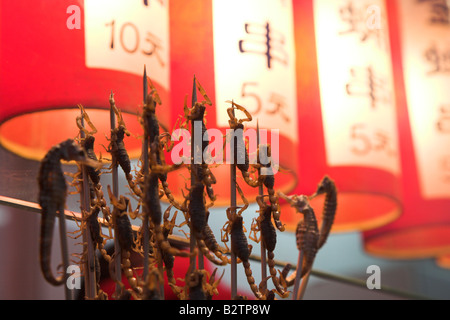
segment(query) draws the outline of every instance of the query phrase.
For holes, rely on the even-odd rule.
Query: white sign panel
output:
[[[422,195],[427,199],[450,197],[450,35],[449,8],[446,1],[429,1],[403,0],[398,1],[402,47],[404,75],[407,100],[415,154]]]
[[[167,90],[169,86],[169,18],[168,1],[154,1],[148,2],[140,0],[84,0],[85,28],[86,66],[90,68],[101,68],[128,72],[142,76],[144,64],[150,70],[152,79],[156,81]]]
[[[384,1],[348,0],[314,0],[314,13],[317,48],[321,103],[327,159],[329,166],[358,166],[382,169],[396,175],[400,173],[396,109],[393,84],[392,66],[390,58],[389,42]]]
[[[296,142],[298,141],[297,122],[297,101],[295,63],[294,29],[292,5],[291,1],[248,0],[244,1],[234,0],[213,0],[214,66],[216,90],[217,124],[223,127],[228,127],[228,116],[226,110],[229,106],[225,101],[232,100],[246,108],[259,123],[261,128],[270,129],[279,129],[281,134]],[[256,127],[256,120],[246,123],[246,127]],[[236,113],[237,118],[241,115]]]

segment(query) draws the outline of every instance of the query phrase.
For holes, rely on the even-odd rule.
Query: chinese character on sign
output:
[[[369,10],[371,7],[367,8],[363,7],[355,7],[353,2],[349,2],[346,6],[339,8],[339,16],[345,27],[343,30],[339,31],[339,35],[356,34],[360,36],[360,41],[363,42],[367,41],[371,37],[375,37],[380,44],[381,31],[381,18],[379,10],[374,13]],[[374,27],[368,27],[373,25],[368,23],[375,18],[373,17],[376,16],[376,24],[374,24]]]
[[[443,105],[439,110],[439,118],[436,124],[437,128],[440,133],[450,133],[450,105]]]
[[[271,110],[267,110],[266,113],[269,114],[274,115],[278,114],[282,117],[285,122],[289,122],[290,118],[283,112],[286,108],[286,101],[285,97],[281,95],[276,93],[272,93],[269,102],[273,104],[274,108]]]
[[[449,14],[450,14],[449,5],[447,0],[416,0],[420,3],[427,3],[429,6],[430,11],[430,15],[429,22],[433,24],[440,24],[447,25],[450,23]]]
[[[144,6],[149,6],[149,0],[143,0]],[[158,0],[159,3],[163,6],[164,5],[163,0]]]
[[[443,155],[440,159],[440,168],[442,172],[442,179],[443,179],[445,183],[450,183],[450,155],[446,154],[448,155]]]
[[[162,50],[162,40],[152,33],[147,31],[147,35],[145,39],[146,43],[150,44],[150,49],[148,50],[144,50],[143,48],[142,52],[146,55],[155,55],[161,66],[164,66],[164,63],[160,54],[159,51]]]
[[[450,72],[450,50],[448,49],[444,51],[440,51],[434,43],[430,48],[426,50],[424,55],[426,60],[427,60],[433,68],[427,74],[440,73],[445,73]]]
[[[261,111],[265,111],[266,114],[275,116],[278,115],[286,122],[290,122],[291,119],[287,116],[285,112],[288,107],[285,96],[275,92],[271,92],[268,101],[273,107],[272,108],[263,110],[263,100],[266,100],[261,98],[261,93],[259,93],[259,82],[245,82],[242,84],[241,97],[244,98],[250,98],[255,101],[253,103],[252,115],[257,116]]]
[[[353,96],[367,96],[370,100],[370,104],[373,109],[377,108],[378,103],[388,103],[390,100],[390,94],[385,84],[385,81],[376,76],[371,66],[365,68],[351,68],[350,71],[351,79],[346,85],[346,91],[348,95]]]
[[[245,31],[250,37],[246,39],[239,40],[239,51],[242,53],[249,53],[263,55],[267,60],[267,65],[268,69],[272,69],[272,60],[277,61],[287,66],[287,54],[283,49],[283,45],[286,43],[283,35],[271,29],[269,22],[262,25],[260,24],[255,24],[245,23],[244,27]]]
[[[351,151],[356,155],[363,156],[367,155],[373,152],[383,153],[390,157],[395,156],[397,153],[392,140],[388,132],[387,132],[382,129],[374,129],[369,128],[366,124],[362,123],[357,123],[351,127],[350,132],[350,136],[352,143],[352,147]]]

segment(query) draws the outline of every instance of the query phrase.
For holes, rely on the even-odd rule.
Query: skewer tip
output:
[[[197,101],[197,92],[196,77],[194,73],[193,85],[192,98],[192,106],[194,106],[194,105]]]
[[[147,77],[146,66],[144,63],[143,83],[143,92],[144,104],[146,100],[147,99],[148,89],[148,82]]]

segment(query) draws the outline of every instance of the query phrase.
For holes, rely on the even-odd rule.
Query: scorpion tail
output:
[[[229,262],[226,256],[223,255],[219,252],[214,252],[214,256],[211,252],[206,246],[204,241],[202,240],[198,240],[197,242],[200,250],[205,257],[211,262],[216,265],[224,266],[228,264]],[[215,259],[216,255],[220,260]]]
[[[265,300],[265,296],[260,292],[258,287],[255,283],[255,280],[253,276],[252,275],[252,271],[250,265],[251,264],[247,261],[243,261],[243,265],[245,270],[245,276],[246,274],[248,284],[249,284],[251,289],[255,296],[258,300]]]
[[[169,242],[165,239],[161,229],[160,226],[156,226],[155,229],[156,242],[157,242],[159,248],[163,251],[175,256],[185,257],[189,257],[194,256],[198,253],[195,250],[191,253],[187,251],[185,251],[179,250],[171,246]]]
[[[282,298],[286,298],[289,296],[289,292],[286,291],[280,283],[278,276],[277,278],[277,273],[275,267],[274,254],[272,251],[268,252],[268,263],[269,269],[272,279],[272,281],[275,287],[276,291],[277,294]]]

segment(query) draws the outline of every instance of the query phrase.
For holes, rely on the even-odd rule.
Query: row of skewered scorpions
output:
[[[217,287],[222,277],[215,279],[216,269],[210,276],[206,270],[194,270],[191,266],[186,274],[184,288],[177,286],[172,269],[176,256],[186,257],[196,255],[197,251],[189,252],[172,247],[167,239],[175,226],[177,211],[169,220],[171,207],[175,208],[184,214],[186,222],[181,223],[190,225],[191,237],[195,237],[198,249],[214,264],[223,266],[231,262],[220,247],[208,223],[209,209],[216,199],[212,186],[217,181],[205,161],[187,166],[194,177],[183,204],[175,200],[167,183],[167,172],[178,169],[180,165],[166,165],[163,150],[170,151],[167,132],[161,134],[155,108],[162,102],[149,78],[150,91],[144,104],[141,120],[149,146],[148,158],[149,162],[148,173],[141,167],[134,178],[131,172],[131,165],[123,138],[130,135],[111,93],[110,104],[117,116],[118,124],[111,132],[110,144],[107,149],[116,165],[123,170],[132,194],[139,202],[138,209],[132,210],[129,198],[124,196],[116,197],[108,186],[108,193],[113,209],[108,208],[100,181],[102,164],[94,152],[95,128],[81,105],[82,115],[77,118],[77,125],[84,134],[79,145],[75,140],[69,139],[53,147],[42,160],[39,175],[39,203],[42,209],[40,244],[40,264],[45,280],[54,285],[61,285],[65,281],[62,276],[55,278],[50,267],[50,256],[55,215],[64,211],[67,194],[67,188],[60,161],[74,161],[86,165],[90,195],[90,203],[81,222],[81,230],[89,228],[93,244],[109,264],[109,270],[121,290],[114,293],[113,298],[157,299],[161,298],[158,285],[162,281],[162,276],[155,266],[157,262],[155,251],[160,251],[169,285],[180,299],[208,299],[217,293]],[[257,287],[251,271],[249,260],[251,249],[244,232],[242,213],[248,206],[248,202],[237,184],[237,189],[245,204],[243,208],[227,208],[228,222],[223,226],[221,240],[226,244],[231,237],[231,249],[243,265],[251,289],[257,299],[273,299],[275,293],[284,298],[288,296],[287,287],[293,284],[292,276],[287,277],[288,269],[283,270],[278,278],[273,255],[276,243],[276,232],[270,218],[280,231],[285,231],[280,219],[278,199],[274,191],[274,175],[259,175],[257,179],[251,177],[247,151],[244,144],[237,144],[236,148],[244,146],[241,150],[235,150],[234,155],[245,154],[245,162],[236,164],[246,183],[254,188],[262,184],[268,189],[268,195],[258,196],[257,201],[260,207],[260,216],[252,222],[251,239],[258,242],[262,240],[268,252],[268,264],[275,289],[270,291],[265,288],[266,279]],[[318,248],[324,243],[333,222],[336,205],[336,192],[332,180],[325,177],[314,196],[324,192],[327,194],[322,227],[319,233],[306,197],[289,197],[278,193],[305,216],[297,228],[297,246],[306,252],[301,275],[308,272]],[[149,217],[152,249],[150,253],[151,269],[146,279],[141,280],[135,274],[130,260],[132,250],[142,255],[142,230],[134,237],[129,218],[142,218],[145,214]],[[184,107],[185,127],[189,121],[202,121],[202,131],[206,132],[205,110],[211,102],[199,82],[195,79],[197,87],[205,100],[194,104],[192,108]],[[106,240],[112,239],[111,232],[112,228],[120,246],[121,266],[131,289],[126,289],[123,283],[117,279],[114,265],[115,253],[110,257],[104,248]],[[245,107],[232,103],[232,107],[228,109],[230,128],[243,130],[243,122],[253,120]],[[104,223],[109,229],[109,236],[103,234],[97,217],[101,211],[104,217]],[[160,199],[165,196],[171,204],[162,215]],[[234,115],[235,109],[245,113],[246,119],[237,119]],[[97,299],[107,298],[97,283]],[[82,123],[85,119],[92,131],[87,130]],[[266,154],[270,154],[270,147],[261,145],[260,148],[266,148]],[[80,257],[83,262],[86,258],[85,250]],[[80,181],[79,176],[75,176],[75,185]],[[269,205],[263,200],[269,196]],[[203,152],[208,144],[202,143]],[[206,194],[211,202],[206,204]],[[138,211],[142,204],[142,214]],[[258,239],[257,232],[262,233]]]

